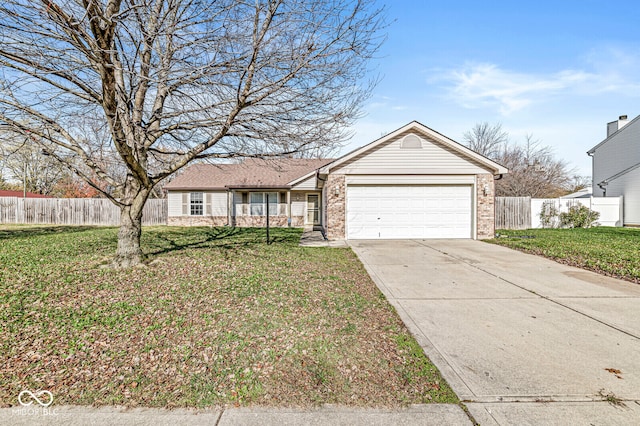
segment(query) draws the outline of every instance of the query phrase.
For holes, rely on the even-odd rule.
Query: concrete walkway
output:
[[[320,230],[305,229],[301,237],[299,246],[310,247],[349,247],[345,240],[334,240],[330,241],[325,239],[324,236]]]
[[[46,409],[15,407],[0,410],[0,425],[26,426],[75,425],[96,425],[175,426],[214,426],[259,425],[269,426],[328,425],[362,426],[377,425],[383,426],[392,425],[423,426],[450,425],[472,425],[471,421],[459,406],[443,404],[414,405],[402,410],[362,409],[333,406],[310,410],[250,408],[235,408],[223,410],[186,410],[182,409],[170,410],[144,408],[127,410],[115,407],[105,407],[97,408],[89,407],[51,406]]]
[[[351,245],[381,290],[389,300],[477,421],[483,425],[565,424],[640,425],[640,286],[559,264],[552,261],[482,242],[467,240],[418,240],[412,241],[352,241]]]

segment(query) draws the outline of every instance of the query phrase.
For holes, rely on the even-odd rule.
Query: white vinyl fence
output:
[[[568,212],[569,207],[582,205],[593,211],[600,213],[597,223],[601,226],[622,226],[623,222],[623,196],[618,197],[598,197],[565,199],[531,199],[531,208],[532,228],[541,228],[540,214],[544,203],[552,204],[557,209],[558,213]]]
[[[601,213],[597,222],[600,226],[623,226],[623,197],[601,197],[579,198],[534,199],[526,197],[496,197],[495,207],[496,229],[518,229],[541,228],[540,214],[544,204],[554,206],[558,213],[569,211],[570,206],[583,205],[591,210]]]
[[[68,198],[36,198],[0,197],[0,223],[29,224],[83,225],[117,226],[120,222],[120,209],[107,199]],[[167,221],[167,199],[148,199],[143,212],[143,225],[165,225]]]

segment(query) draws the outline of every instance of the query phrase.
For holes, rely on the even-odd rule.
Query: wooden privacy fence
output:
[[[495,229],[527,229],[531,228],[531,197],[495,197]]]
[[[120,209],[107,199],[51,198],[36,198],[0,197],[0,223],[35,224],[78,225],[92,225],[117,226],[120,222]],[[167,225],[167,199],[148,199],[143,211],[143,225]]]

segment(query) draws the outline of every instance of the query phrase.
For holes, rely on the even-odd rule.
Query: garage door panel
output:
[[[358,239],[433,238],[470,238],[472,226],[472,205],[471,186],[427,186],[349,186],[347,188],[347,238]]]

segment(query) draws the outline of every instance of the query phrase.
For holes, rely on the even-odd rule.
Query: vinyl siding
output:
[[[602,196],[602,191],[597,184],[630,167],[640,163],[640,120],[634,120],[626,125],[617,133],[596,149],[593,155],[593,190],[594,196]],[[610,195],[610,189],[607,187],[607,196]]]
[[[292,187],[293,190],[316,190],[316,176],[314,175],[309,178],[297,184]]]
[[[419,134],[414,131],[410,131],[401,134],[384,144],[377,147],[372,151],[367,151],[332,171],[332,173],[349,174],[466,174],[491,173],[479,164],[448,147],[442,145],[423,134]],[[402,138],[411,134],[418,136],[422,141],[422,148],[401,148]]]
[[[182,216],[182,192],[169,191],[167,196],[168,202],[168,216],[173,217]]]
[[[204,216],[227,216],[227,193],[223,191],[212,192],[194,191],[192,192],[203,192],[205,205],[204,206]],[[169,191],[167,196],[168,200],[168,216],[173,217],[184,216],[183,211],[183,198],[189,204],[189,195],[191,191],[187,192],[181,191]],[[189,211],[189,207],[187,205],[187,212]]]
[[[613,180],[608,184],[606,193],[607,197],[623,196],[623,205],[624,210],[623,217],[624,225],[640,225],[640,184],[640,167]]]
[[[206,194],[211,195],[210,216],[227,216],[228,207],[227,196],[227,192],[214,192]],[[209,209],[207,207],[207,213],[209,213]],[[207,199],[208,202],[208,196]]]

